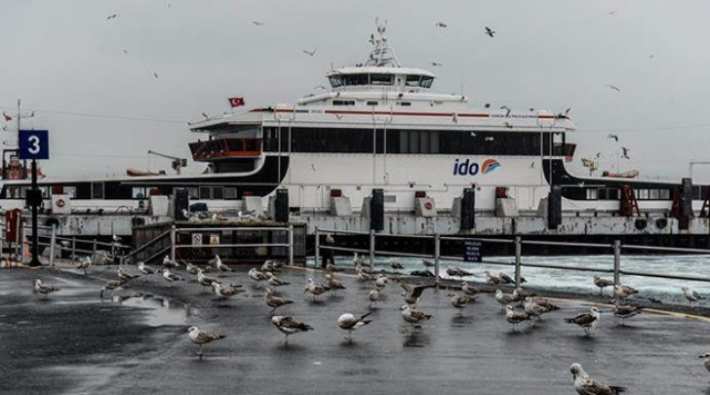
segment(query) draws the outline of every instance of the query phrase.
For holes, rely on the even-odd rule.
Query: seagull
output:
[[[222,272],[230,272],[233,270],[232,269],[222,262],[222,261],[219,255],[215,255],[214,261],[214,265],[216,269]]]
[[[492,273],[488,271],[484,271],[488,279],[487,283],[492,285],[505,284],[515,284],[515,280],[507,274],[502,272],[498,272]],[[527,281],[521,276],[521,283],[525,283]]]
[[[447,275],[448,275],[452,277],[457,277],[472,276],[473,274],[458,267],[452,267],[454,268],[449,267],[446,271]]]
[[[379,290],[384,289],[389,281],[388,277],[385,276],[381,274],[379,274],[375,279],[375,285]]]
[[[595,330],[598,325],[600,318],[600,313],[598,307],[592,306],[589,313],[584,313],[580,314],[575,317],[564,319],[568,323],[575,324],[579,326],[584,329],[586,335],[590,336],[593,331]]]
[[[152,274],[153,274],[157,271],[144,263],[146,262],[140,261],[137,266],[138,270],[142,273],[147,275]]]
[[[370,303],[369,307],[372,308],[373,304],[377,303],[380,299],[381,296],[380,291],[377,287],[375,287],[368,292],[368,298],[370,301]]]
[[[264,24],[263,22],[259,21],[252,21],[252,25],[253,24],[256,26],[263,26]]]
[[[599,277],[600,276],[593,276],[593,281],[594,285],[598,287],[600,290],[600,295],[603,295],[603,292],[604,288],[609,287],[614,285],[614,284],[613,280],[608,279]]]
[[[495,36],[496,32],[489,27],[487,26],[485,26],[485,32],[489,37],[493,38]]]
[[[642,310],[639,306],[635,305],[616,305],[613,310],[614,316],[621,319],[621,326],[624,326],[625,319],[631,318],[637,315],[641,314]]]
[[[313,297],[314,302],[318,296],[326,292],[327,290],[326,288],[321,285],[314,282],[312,278],[308,278],[308,280],[307,284],[304,288],[304,294],[306,293],[310,293],[314,296]]]
[[[605,86],[607,87],[618,92],[621,92],[621,89],[614,85],[608,84]]]
[[[446,23],[439,21],[437,22],[435,22],[435,26],[439,28],[448,28],[448,25]]]
[[[395,270],[400,270],[404,269],[404,266],[400,263],[398,259],[395,258],[390,261],[390,267]]]
[[[266,272],[266,276],[267,275],[269,279],[268,280],[269,285],[276,287],[290,284],[289,282],[282,280],[270,272]]]
[[[196,274],[198,273],[199,267],[196,266],[189,262],[188,261],[185,265],[185,271],[188,273],[197,275]]]
[[[575,389],[579,395],[615,395],[626,391],[626,387],[614,386],[610,386],[596,381],[587,374],[579,363],[574,363],[569,367],[573,377]]]
[[[281,268],[281,264],[275,261],[271,260],[265,260],[262,265],[260,269],[261,272],[279,272]]]
[[[291,303],[292,305],[293,301],[279,296],[274,295],[271,288],[266,288],[266,292],[264,298],[267,305],[272,308],[271,313],[272,315],[277,308]]]
[[[430,278],[434,278],[435,276],[434,274],[427,270],[420,271],[418,270],[414,270],[416,271],[411,271],[409,274],[412,276],[425,277]]]
[[[264,273],[260,271],[255,268],[253,268],[248,271],[248,274],[249,278],[257,282],[259,282],[264,281],[268,279],[268,276]]]
[[[617,143],[619,140],[619,136],[615,134],[608,134],[608,138],[615,140]]]
[[[617,286],[615,286],[614,290],[614,294],[617,298],[621,299],[625,299],[639,292],[638,290],[629,286],[621,285]]]
[[[621,146],[622,152],[622,158],[626,159],[630,159],[629,155],[628,154],[630,150],[629,149],[629,148]]]
[[[522,322],[526,321],[530,319],[529,313],[514,310],[513,305],[505,305],[505,316],[507,321],[513,325],[513,331],[517,331],[517,326]]]
[[[159,76],[157,72],[153,72],[153,76],[155,79],[159,79]]]
[[[531,318],[535,318],[536,320],[540,320],[542,315],[555,310],[559,310],[559,306],[553,304],[544,298],[539,298],[525,297],[523,305],[525,311]]]
[[[330,290],[345,289],[347,289],[346,288],[342,282],[338,279],[337,279],[333,273],[326,273],[325,275],[326,285]]]
[[[45,297],[54,292],[56,292],[60,290],[59,288],[53,286],[45,285],[41,279],[36,279],[34,282],[33,293],[37,293]]]
[[[506,110],[506,112],[505,117],[509,117],[512,110],[508,107],[508,106],[504,105],[499,108],[502,110]]]
[[[468,304],[475,302],[475,298],[471,296],[462,293],[460,294],[449,294],[450,298],[450,304],[455,308],[459,310],[460,315],[462,311]]]
[[[203,356],[203,346],[212,342],[225,338],[223,334],[210,333],[200,330],[197,326],[193,326],[188,329],[189,337],[192,342],[199,345],[199,350],[198,355],[201,360]]]
[[[83,270],[85,276],[86,274],[87,276],[87,269],[93,264],[92,260],[90,256],[86,256],[82,258],[77,266],[77,269],[79,269]]]
[[[352,342],[352,332],[362,327],[371,323],[371,320],[364,319],[372,313],[370,312],[356,318],[353,314],[349,313],[344,313],[338,318],[336,323],[339,328],[348,331],[348,336],[347,338],[349,342]]]
[[[431,64],[433,67],[439,67],[443,66],[443,64],[435,61],[432,61]]]
[[[312,57],[315,56],[317,49],[318,48],[316,48],[311,51],[303,49],[302,52]]]
[[[113,290],[117,289],[121,287],[125,284],[125,282],[118,280],[113,280],[109,281],[101,288],[100,293],[100,298],[103,299],[105,291],[108,290]]]
[[[687,287],[681,287],[683,294],[688,301],[690,305],[701,300],[706,299],[695,291],[690,289]]]
[[[163,266],[165,266],[177,268],[179,267],[179,264],[175,261],[171,259],[169,255],[166,254],[162,262]]]
[[[499,287],[495,292],[495,299],[502,307],[503,308],[511,303],[515,302],[513,295],[511,294],[504,293]]]
[[[169,268],[163,268],[163,272],[162,276],[165,280],[169,282],[180,281],[182,280],[182,278],[176,274],[172,273]]]
[[[401,315],[404,321],[411,323],[417,324],[422,321],[425,321],[431,319],[432,315],[423,312],[416,309],[416,306],[405,304],[402,308]]]
[[[119,15],[115,13],[113,14],[112,14],[106,17],[106,20],[112,20],[117,18],[118,16]]]
[[[423,258],[422,263],[425,267],[434,267],[435,265],[435,264],[432,260],[426,259],[424,259]]]
[[[404,295],[406,304],[410,305],[414,305],[418,303],[425,289],[434,287],[437,285],[434,283],[416,286],[412,286],[408,284],[401,282],[400,285],[403,288],[404,292],[402,295],[403,297]]]
[[[708,370],[710,373],[710,353],[706,353],[699,356],[700,359],[704,359],[704,365],[707,371]]]
[[[124,271],[119,267],[117,270],[117,274],[119,279],[125,282],[129,281],[138,277],[140,277],[140,275],[136,275],[128,273]]]
[[[369,281],[373,279],[373,276],[369,274],[362,268],[358,266],[356,269],[356,274],[359,281]]]
[[[302,332],[306,332],[314,329],[309,325],[295,320],[290,316],[273,316],[271,321],[274,326],[285,335],[285,339],[284,344],[287,345],[288,343],[288,336],[297,333]]]
[[[461,290],[463,293],[469,296],[473,296],[479,293],[479,289],[473,286],[469,283],[465,281],[462,282]]]
[[[213,286],[211,285],[215,283],[219,283],[221,282],[213,278],[206,276],[201,268],[198,268],[197,273],[197,280],[200,285],[207,286]]]
[[[227,299],[243,291],[240,287],[228,286],[224,286],[220,283],[214,282],[212,284],[213,292],[219,297],[223,299]]]

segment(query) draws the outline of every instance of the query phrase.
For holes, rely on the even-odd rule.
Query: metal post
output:
[[[614,251],[614,288],[618,287],[620,285],[620,281],[621,247],[621,243],[619,240],[615,240],[613,245]]]
[[[4,242],[6,235],[7,234],[3,231],[1,231],[0,234],[0,260],[2,260],[4,253]],[[4,229],[4,224],[3,227]]]
[[[440,274],[439,276],[440,268],[440,234],[435,232],[434,239],[434,270],[436,289],[438,290],[440,282]]]
[[[76,237],[74,236],[72,236],[72,247],[71,253],[72,261],[75,261],[76,259]]]
[[[370,263],[374,268],[375,254],[375,232],[372,228],[370,231],[369,244],[369,249]]]
[[[16,244],[15,248],[16,252],[16,259],[18,262],[22,262],[22,252],[24,237],[22,233],[23,228],[21,216],[16,222],[16,238],[15,242]]]
[[[315,230],[315,242],[314,261],[314,265],[315,269],[320,267],[319,263],[320,253],[320,236],[318,227],[316,225]]]
[[[94,239],[93,242],[92,250],[93,252],[93,257],[96,257],[97,253],[97,239]]]
[[[289,265],[293,266],[294,262],[294,228],[293,224],[289,224],[288,232],[289,238]]]
[[[171,245],[170,252],[170,258],[174,263],[176,259],[176,226],[172,224],[170,232],[170,247]]]
[[[515,279],[516,289],[519,290],[521,289],[521,263],[522,245],[520,236],[516,236],[515,239]]]
[[[32,196],[30,200],[31,210],[31,219],[32,233],[31,260],[28,266],[40,266],[39,255],[38,212],[38,208],[41,203],[41,193],[38,188],[37,181],[37,166],[36,159],[33,159],[31,163],[31,168],[32,172],[31,176]],[[22,117],[18,112],[18,119]]]
[[[56,239],[56,226],[53,225],[51,231],[50,245],[50,249],[49,254],[50,252],[49,262],[50,266],[54,266],[55,253]]]

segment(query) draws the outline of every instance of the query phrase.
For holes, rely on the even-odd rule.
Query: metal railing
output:
[[[621,285],[621,275],[660,278],[674,280],[705,282],[710,283],[710,277],[676,275],[661,273],[631,271],[623,270],[621,263],[623,250],[641,250],[659,252],[694,254],[710,254],[710,249],[650,246],[629,244],[624,246],[619,239],[610,244],[529,240],[523,240],[521,236],[516,236],[512,239],[451,236],[442,236],[438,234],[428,235],[401,235],[379,234],[373,231],[369,232],[349,231],[325,229],[315,227],[315,248],[314,263],[317,268],[321,257],[321,250],[325,249],[335,251],[367,253],[373,263],[375,255],[430,258],[434,260],[434,273],[436,284],[440,282],[440,260],[459,261],[464,261],[464,256],[447,256],[441,254],[441,241],[463,242],[468,241],[477,241],[483,243],[496,243],[513,245],[514,251],[514,262],[508,262],[481,260],[480,263],[494,265],[513,266],[515,270],[515,280],[516,288],[520,288],[523,267],[587,272],[608,273],[613,274],[614,287]],[[536,263],[523,263],[523,245],[597,248],[611,252],[613,259],[613,266],[608,269],[595,267],[573,266]],[[412,253],[397,251],[385,251],[376,249],[376,242],[378,237],[390,237],[424,239],[433,240],[433,253]],[[320,238],[324,234],[369,235],[368,249],[346,247],[331,245],[323,245]]]

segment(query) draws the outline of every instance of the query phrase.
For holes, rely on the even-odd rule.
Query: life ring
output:
[[[640,231],[645,229],[647,226],[647,221],[644,219],[636,219],[635,224],[635,228]]]
[[[65,207],[66,203],[65,203],[64,199],[57,199],[55,203],[58,208],[62,208]]]
[[[660,218],[656,220],[655,224],[658,229],[665,229],[668,224],[668,220],[665,218]]]
[[[431,202],[429,201],[425,202],[424,205],[425,209],[430,210],[434,207],[433,206]]]

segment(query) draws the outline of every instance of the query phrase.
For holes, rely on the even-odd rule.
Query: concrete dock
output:
[[[387,298],[373,309],[372,323],[355,332],[353,345],[345,340],[346,333],[334,325],[340,313],[367,313],[369,285],[341,275],[348,288],[314,303],[302,290],[309,275],[319,280],[321,273],[304,270],[284,270],[280,277],[292,283],[279,289],[296,303],[279,310],[313,326],[315,331],[292,336],[285,348],[282,334],[271,325],[269,309],[263,302],[264,290],[248,279],[244,267],[222,278],[227,282],[242,283],[247,291],[228,301],[218,301],[182,271],[188,281],[170,284],[157,275],[145,276],[131,282],[130,287],[101,301],[98,293],[105,280],[116,278],[116,266],[94,267],[86,278],[76,270],[18,269],[0,271],[0,393],[159,393],[338,394],[375,393],[412,394],[438,393],[455,394],[574,394],[569,365],[579,361],[591,375],[608,383],[629,387],[629,393],[654,394],[710,394],[710,376],[697,355],[710,351],[709,321],[648,313],[629,320],[626,327],[618,326],[610,313],[604,313],[598,333],[586,339],[581,329],[562,321],[590,307],[579,301],[559,301],[563,309],[549,314],[537,327],[514,333],[491,295],[483,294],[460,315],[449,304],[447,290],[426,290],[420,308],[434,317],[417,330],[400,318],[401,288],[392,281],[383,292]],[[204,361],[195,357],[197,347],[189,341],[185,330],[192,325],[225,333],[226,339],[205,347]],[[43,301],[32,294],[31,282],[36,277],[63,289]]]

